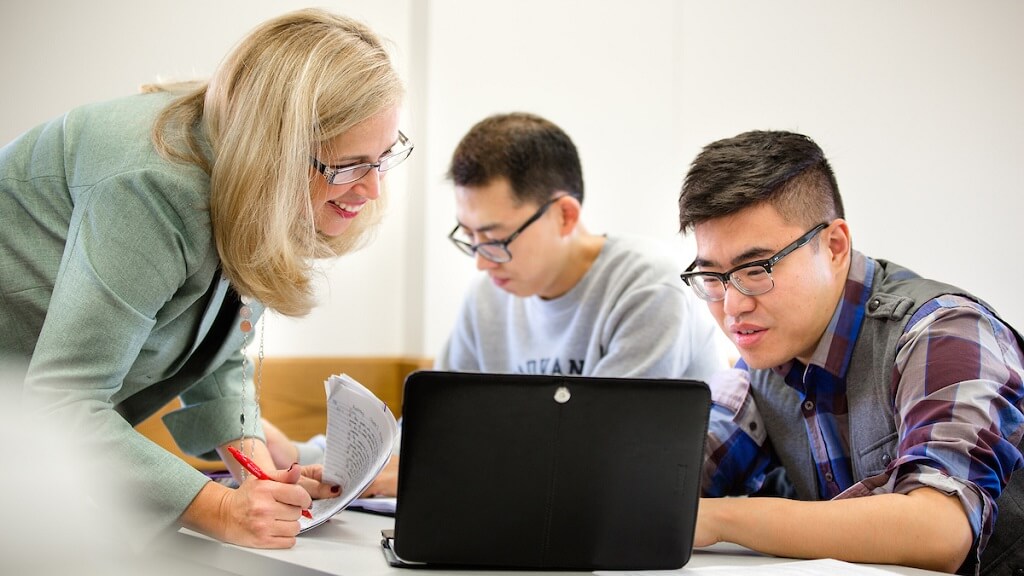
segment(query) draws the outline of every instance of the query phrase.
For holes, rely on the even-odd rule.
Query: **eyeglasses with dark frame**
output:
[[[506,263],[512,261],[512,255],[508,248],[509,244],[515,240],[527,227],[542,217],[551,205],[566,195],[562,195],[551,198],[540,206],[537,211],[509,236],[501,240],[494,240],[472,244],[454,236],[463,225],[457,224],[449,234],[448,239],[462,252],[472,257],[478,254],[482,257],[494,263]]]
[[[758,296],[771,291],[774,287],[772,272],[773,267],[786,256],[808,243],[822,230],[829,226],[829,223],[821,223],[804,234],[769,258],[745,263],[723,273],[703,271],[693,271],[697,264],[696,260],[688,266],[685,272],[680,275],[682,281],[693,289],[697,296],[706,301],[715,302],[724,300],[729,283],[746,296]]]
[[[382,173],[388,171],[407,159],[413,150],[414,146],[400,130],[397,145],[404,148],[381,157],[377,163],[364,163],[337,168],[328,166],[319,161],[316,157],[310,157],[311,164],[324,176],[329,185],[339,185],[351,183],[359,180],[375,168]]]

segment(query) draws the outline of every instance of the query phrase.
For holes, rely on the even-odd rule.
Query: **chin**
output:
[[[511,289],[507,288],[501,288],[510,294],[518,298],[528,298],[532,296],[536,295],[536,293],[513,288]]]
[[[324,236],[331,237],[337,237],[344,233],[349,227],[351,221],[345,220],[338,222],[330,222],[325,225],[321,225],[317,227],[317,231]]]
[[[512,296],[519,298],[525,298],[529,296],[528,294],[523,294],[513,289],[510,289],[506,287],[500,287],[501,290],[507,293]]]
[[[754,370],[770,369],[784,364],[787,360],[779,360],[768,355],[764,354],[754,354],[741,352],[740,355],[747,367]]]

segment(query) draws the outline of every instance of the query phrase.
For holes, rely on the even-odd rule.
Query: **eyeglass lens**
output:
[[[339,185],[354,182],[366,176],[372,168],[377,168],[379,172],[385,172],[398,165],[409,157],[414,147],[401,131],[399,143],[406,147],[381,158],[378,163],[370,163],[339,169],[332,169],[313,158],[312,161],[319,171],[326,176],[330,185]]]
[[[742,293],[751,296],[759,295],[769,291],[775,286],[770,274],[761,265],[756,265],[734,271],[730,276],[731,280]],[[691,278],[691,285],[702,298],[715,301],[724,299],[727,287],[720,277],[708,275],[699,275]]]
[[[512,255],[507,246],[522,232],[545,213],[552,204],[566,196],[562,195],[550,199],[540,206],[537,211],[506,239],[502,240],[480,243],[475,245],[453,236],[461,227],[456,227],[448,237],[462,252],[472,257],[477,254],[490,261],[497,263],[506,263],[512,261]]]
[[[393,154],[382,158],[379,164],[365,164],[353,167],[349,169],[343,169],[333,173],[330,180],[331,185],[337,185],[344,184],[356,181],[362,178],[368,174],[370,170],[376,167],[379,172],[385,172],[396,166],[408,158],[413,148],[408,148]]]

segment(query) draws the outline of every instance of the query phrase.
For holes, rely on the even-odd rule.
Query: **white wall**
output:
[[[1013,289],[1024,284],[1024,269],[1014,261],[1021,252],[1020,194],[1024,187],[1024,40],[1016,32],[1024,23],[1024,4],[1010,0],[923,0],[826,3],[812,1],[538,0],[495,2],[460,0],[334,0],[323,5],[360,17],[394,42],[398,64],[411,89],[404,123],[418,147],[407,165],[391,174],[390,213],[375,245],[326,267],[323,305],[306,320],[267,318],[268,355],[435,354],[445,340],[465,285],[475,273],[472,263],[444,240],[454,221],[452,192],[443,177],[450,151],[467,128],[488,113],[523,109],[545,115],[568,130],[582,153],[587,194],[585,220],[594,232],[650,234],[678,244],[681,265],[692,258],[692,239],[676,235],[675,197],[688,164],[704,144],[751,128],[804,131],[822,145],[836,170],[857,248],[976,292],[1016,325],[1024,328],[1024,306]],[[0,142],[78,103],[129,93],[158,74],[178,77],[207,74],[231,45],[256,23],[303,4],[292,0],[188,0],[159,4],[122,0],[86,3],[44,0],[0,4],[0,78],[4,79],[5,104],[0,110]]]

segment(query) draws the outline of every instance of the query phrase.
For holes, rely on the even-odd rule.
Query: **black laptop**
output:
[[[549,375],[508,375],[419,371],[408,376],[404,391],[402,437],[395,530],[383,542],[388,561],[397,566],[589,570],[679,569],[690,559],[710,401],[707,384],[686,380],[605,378]]]

